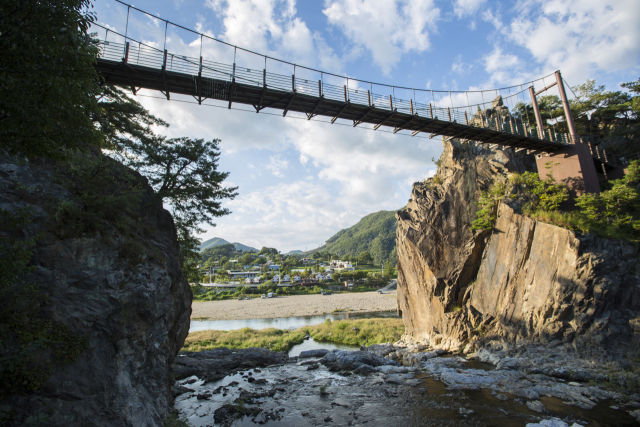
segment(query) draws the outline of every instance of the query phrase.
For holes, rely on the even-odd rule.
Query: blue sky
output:
[[[421,89],[458,90],[488,89],[526,82],[560,69],[569,85],[577,85],[591,78],[615,91],[620,83],[640,78],[640,3],[636,0],[527,0],[511,2],[480,0],[331,0],[319,1],[272,0],[138,1],[134,6],[181,25],[273,57],[349,77]],[[160,94],[144,90],[135,98],[153,113],[172,124],[165,132],[169,137],[186,136],[221,140],[220,170],[230,172],[229,184],[239,186],[239,197],[224,204],[234,213],[218,220],[215,228],[208,227],[202,238],[220,237],[256,247],[269,246],[284,251],[315,248],[341,229],[354,224],[364,215],[381,210],[395,210],[405,205],[413,182],[425,179],[436,172],[432,160],[442,153],[441,141],[352,127],[349,123],[330,124],[262,113],[228,110],[222,102],[209,107],[192,104],[188,98],[173,95],[170,102],[159,98]],[[200,47],[199,36],[169,26],[167,46],[168,51],[197,57],[201,48],[205,59],[233,63],[232,51],[207,39]],[[164,24],[133,11],[129,17],[128,36],[161,48],[164,42]],[[128,8],[112,0],[99,0],[94,4],[99,23],[124,34]],[[262,69],[262,59],[238,54],[237,65]],[[434,95],[438,103],[462,102],[464,95]],[[268,62],[267,68],[289,75],[292,70]]]

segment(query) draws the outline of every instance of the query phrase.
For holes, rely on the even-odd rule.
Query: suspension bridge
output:
[[[127,22],[124,34],[96,23],[94,27],[100,36],[94,41],[100,46],[96,69],[106,82],[130,88],[134,94],[141,89],[160,91],[168,101],[173,93],[192,97],[200,104],[207,100],[221,102],[230,109],[235,104],[251,105],[258,114],[265,109],[281,111],[283,116],[292,113],[302,113],[309,121],[318,116],[329,118],[332,124],[339,120],[351,122],[354,127],[370,125],[375,131],[382,127],[414,136],[423,133],[432,138],[436,136],[452,137],[488,145],[492,148],[522,150],[535,154],[562,152],[570,145],[584,145],[594,164],[587,169],[600,169],[605,174],[614,167],[607,154],[586,137],[577,135],[571,115],[562,77],[559,71],[539,79],[543,84],[543,90],[533,91],[535,81],[498,89],[471,91],[448,91],[451,106],[442,107],[442,98],[437,103],[433,92],[445,92],[381,84],[338,75],[287,62],[248,50],[181,26],[116,0],[127,8]],[[563,104],[569,134],[557,132],[543,122],[536,99],[537,95],[548,90],[556,85]],[[162,49],[129,37],[129,15],[132,10],[164,23],[165,37]],[[199,39],[200,57],[185,55],[180,52],[171,52],[166,48],[169,25],[192,33]],[[212,41],[233,52],[233,61],[226,63],[203,59],[202,47],[205,40]],[[504,108],[503,102],[524,102],[529,95],[535,123],[529,119],[528,109],[524,108],[526,116]],[[235,62],[238,51],[264,59],[264,68],[247,67]],[[482,102],[453,106],[452,92],[465,95],[468,102],[470,95],[482,98]],[[395,96],[398,90],[414,95],[406,99]],[[267,60],[275,62],[277,66],[272,70],[267,69]],[[420,102],[430,91],[433,102]],[[292,74],[281,73],[283,66],[292,67]],[[549,79],[553,82],[547,86],[544,79]],[[308,78],[315,73],[317,79]]]

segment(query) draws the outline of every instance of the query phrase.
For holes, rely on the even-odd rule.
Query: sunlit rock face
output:
[[[603,239],[592,235],[581,235],[566,229],[540,222],[519,214],[515,203],[500,204],[495,227],[492,231],[471,231],[477,207],[474,203],[482,190],[487,190],[496,178],[505,178],[511,172],[535,171],[532,156],[515,154],[511,151],[492,150],[454,139],[443,142],[445,147],[436,177],[414,185],[407,208],[397,213],[398,289],[398,307],[406,326],[405,339],[447,349],[473,351],[490,342],[500,341],[509,344],[563,342],[583,349],[624,352],[637,346],[640,332],[640,256],[637,248],[623,241]]]
[[[71,198],[70,194],[57,183],[51,168],[17,164],[7,157],[0,157],[0,197],[3,209],[10,211],[31,206],[33,222],[24,233],[38,237],[33,260],[35,268],[26,280],[46,292],[46,303],[39,308],[41,317],[67,328],[70,333],[85,340],[82,352],[70,362],[53,358],[52,373],[41,387],[30,393],[6,396],[0,402],[0,413],[9,417],[2,420],[12,426],[33,425],[62,426],[163,426],[163,420],[172,408],[173,397],[170,388],[173,383],[170,367],[188,335],[192,296],[190,288],[181,271],[180,251],[172,218],[156,198],[144,178],[135,176],[144,192],[130,212],[134,219],[124,228],[106,221],[96,231],[74,232],[73,221],[57,224],[51,213],[51,204]],[[37,190],[37,197],[24,196],[24,187]],[[56,174],[65,174],[64,170],[56,170]]]

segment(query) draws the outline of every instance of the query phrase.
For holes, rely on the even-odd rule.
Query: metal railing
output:
[[[343,102],[348,102],[391,112],[395,111],[406,114],[492,130],[508,134],[513,134],[566,144],[572,143],[569,135],[546,129],[541,139],[537,131],[521,119],[504,110],[498,113],[489,113],[485,110],[471,114],[468,110],[479,105],[459,107],[439,107],[434,104],[416,102],[412,99],[403,99],[391,94],[387,95],[374,93],[370,90],[348,88],[348,78],[345,85],[334,85],[318,80],[303,79],[292,75],[285,75],[241,66],[237,64],[226,64],[163,51],[140,42],[131,42],[119,43],[114,41],[98,40],[99,58],[114,62],[124,62],[131,65],[197,77],[207,78],[257,87],[267,87],[285,92],[296,92],[301,94]],[[213,97],[222,99],[224,91]],[[515,92],[511,97],[519,95]]]

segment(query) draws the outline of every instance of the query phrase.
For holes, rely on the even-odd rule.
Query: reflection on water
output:
[[[316,325],[322,323],[328,318],[332,321],[346,319],[386,318],[399,318],[395,311],[384,311],[382,312],[356,313],[340,313],[310,316],[288,317],[261,319],[229,320],[221,320],[203,321],[191,320],[190,332],[209,330],[221,330],[225,331],[241,329],[247,327],[258,330],[267,328],[286,329],[297,329],[304,326]]]
[[[360,346],[354,345],[340,344],[329,342],[317,342],[310,338],[310,339],[303,341],[303,343],[293,346],[289,352],[289,357],[297,356],[303,351],[320,349],[335,350],[333,349],[351,351],[358,350]]]

